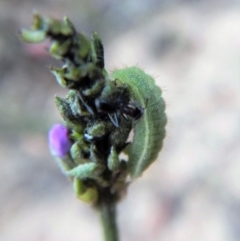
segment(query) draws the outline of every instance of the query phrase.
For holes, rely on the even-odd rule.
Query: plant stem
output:
[[[101,192],[101,197],[99,205],[99,209],[100,213],[104,236],[104,241],[117,241],[119,240],[118,235],[118,230],[116,220],[116,204],[114,196],[111,194],[109,189],[106,189]]]

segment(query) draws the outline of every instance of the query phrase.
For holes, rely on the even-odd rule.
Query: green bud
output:
[[[79,81],[81,77],[86,76],[87,72],[85,71],[86,73],[83,74],[83,72],[81,68],[79,66],[77,67],[73,65],[68,65],[68,70],[65,74],[64,76],[68,79],[74,81]]]
[[[76,167],[66,172],[67,175],[78,178],[81,180],[93,179],[97,179],[103,172],[105,169],[105,167],[101,164],[96,163],[92,162],[88,162],[90,163],[86,163],[79,165]]]
[[[57,96],[55,96],[55,102],[58,109],[61,115],[66,122],[70,121],[74,121],[75,119],[71,111],[71,109],[68,102],[64,99]]]
[[[119,155],[116,151],[114,147],[112,145],[108,159],[108,162],[107,162],[109,170],[112,170],[110,171],[115,172],[119,170],[120,163],[118,155]]]
[[[40,15],[37,13],[36,12],[33,16],[33,20],[32,27],[33,30],[46,30],[46,24],[44,22],[44,18]]]
[[[101,99],[103,99],[110,102],[110,101],[114,101],[117,97],[117,91],[116,86],[114,81],[110,81],[106,83],[101,93]]]
[[[38,43],[44,41],[46,37],[46,34],[43,32],[39,30],[34,31],[34,30],[23,29],[20,34],[20,40],[24,42],[31,43]]]
[[[125,192],[127,187],[130,184],[127,182],[127,178],[129,174],[127,165],[126,161],[124,161],[122,160],[119,165],[119,172],[117,173],[113,182],[112,189],[112,191],[119,194],[120,195],[122,195],[118,197],[121,197]]]
[[[72,35],[73,34],[75,30],[73,25],[66,16],[63,20],[59,20],[50,18],[44,18],[37,14],[35,14],[33,19],[33,23],[32,28],[37,30],[41,30],[47,33],[48,34],[55,36],[64,35],[62,36],[68,37]]]
[[[127,120],[123,117],[120,115],[118,115],[119,124],[119,128],[116,128],[112,131],[111,132],[109,137],[110,141],[110,143],[114,146],[115,146],[118,151],[122,149],[123,146],[125,146],[125,144],[128,138],[129,134],[132,129],[133,125],[133,123],[131,120]]]
[[[90,51],[90,45],[89,41],[83,34],[79,33],[76,36],[76,45],[74,49],[75,56],[78,63],[81,63],[82,59],[84,59],[89,55]]]
[[[86,203],[92,204],[97,202],[98,198],[98,193],[96,188],[88,188],[86,192],[82,195],[77,197],[79,198],[78,199]]]
[[[70,134],[70,138],[75,142],[76,142],[80,139],[82,138],[84,129],[83,126],[79,126],[83,128],[79,128],[79,130],[76,130],[74,128]]]
[[[69,39],[63,42],[57,41],[55,41],[53,42],[49,50],[50,54],[55,58],[58,59],[62,59],[64,55],[68,52],[71,45],[71,39]]]
[[[96,65],[102,69],[104,68],[104,50],[102,42],[100,38],[96,32],[95,31],[92,35],[91,41],[92,55],[92,61],[97,64]]]
[[[64,99],[57,96],[55,96],[55,102],[58,109],[62,117],[66,123],[68,127],[72,128],[77,131],[82,131],[85,125],[84,121],[79,117],[74,115],[72,112],[71,107],[67,100]]]
[[[74,90],[70,90],[67,95],[66,98],[69,103],[72,112],[75,116],[86,117],[90,117],[91,115],[90,113],[86,111],[86,107],[84,106],[83,105],[79,98],[79,97],[76,91]]]
[[[73,35],[76,31],[73,24],[69,19],[69,18],[65,16],[63,19],[62,25],[61,32],[64,36],[68,36]]]
[[[99,119],[99,120],[94,121],[89,123],[86,128],[86,132],[89,136],[90,139],[99,138],[103,136],[108,134],[109,132],[115,128],[113,124],[109,121],[103,121]]]
[[[77,178],[74,178],[73,181],[73,188],[76,196],[78,197],[82,195],[86,192],[87,188],[81,180]]]
[[[86,203],[90,203],[92,204],[96,202],[98,198],[98,192],[96,188],[94,187],[86,187],[83,183],[82,181],[77,178],[75,178],[74,181],[73,186],[76,197],[80,200]]]
[[[72,145],[70,152],[70,154],[75,163],[79,165],[85,163],[89,161],[88,158],[90,154],[89,151],[90,153],[89,147],[83,139],[84,138],[80,138],[79,140]]]
[[[51,73],[55,76],[56,80],[60,86],[64,87],[68,86],[67,85],[66,81],[64,77],[64,73],[65,69],[64,68],[60,68],[50,67],[50,69]]]

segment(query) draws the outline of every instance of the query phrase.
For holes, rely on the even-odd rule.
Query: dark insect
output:
[[[133,120],[137,120],[140,119],[143,114],[143,108],[139,106],[138,106],[134,103],[128,103],[128,105],[121,105],[119,106],[119,110],[121,111],[123,116],[127,119],[128,119],[129,115]]]
[[[143,109],[139,106],[138,106],[134,103],[129,103],[131,102],[125,103],[126,102],[121,102],[121,100],[116,99],[116,101],[112,102],[107,102],[103,100],[99,99],[95,99],[95,104],[98,110],[101,112],[108,114],[109,117],[113,124],[117,127],[118,127],[118,124],[117,111],[121,111],[120,112],[124,118],[128,120],[130,118],[129,117],[134,120],[136,120],[140,119],[143,114]]]

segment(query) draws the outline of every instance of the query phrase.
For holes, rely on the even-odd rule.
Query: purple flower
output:
[[[64,126],[60,124],[56,124],[52,126],[52,127],[49,131],[48,136],[48,140],[49,146],[51,153],[53,156],[64,157],[69,151],[72,145],[70,140],[68,136],[68,129]]]

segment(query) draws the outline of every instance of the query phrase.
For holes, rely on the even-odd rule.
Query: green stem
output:
[[[99,205],[99,209],[101,217],[101,220],[103,228],[104,237],[104,241],[117,241],[119,240],[118,235],[118,230],[116,220],[116,204],[114,196],[111,194],[109,189],[107,189],[101,192],[101,199]]]

